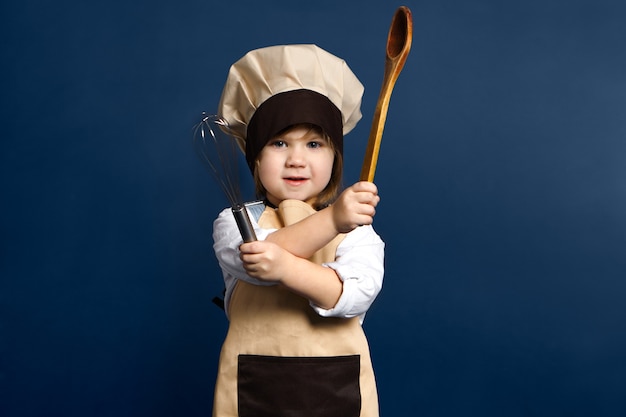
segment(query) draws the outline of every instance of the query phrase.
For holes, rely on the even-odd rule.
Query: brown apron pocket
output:
[[[251,355],[238,355],[238,405],[240,417],[359,417],[361,405],[359,380],[360,368],[360,355],[328,357],[282,357]]]

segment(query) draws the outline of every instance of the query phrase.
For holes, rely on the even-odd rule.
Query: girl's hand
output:
[[[290,262],[294,256],[276,244],[266,241],[254,241],[256,242],[244,243],[239,247],[240,251],[240,258],[243,262],[243,266],[249,276],[267,282],[281,282],[285,275],[289,269]]]
[[[331,268],[325,267],[293,255],[276,244],[268,241],[254,241],[256,242],[245,243],[240,246],[240,256],[244,267],[249,276],[265,282],[279,283],[292,292],[308,299],[316,305],[326,309],[333,308],[342,294],[343,284],[336,272]]]
[[[370,182],[361,181],[344,190],[334,204],[330,206],[333,211],[333,220],[336,230],[340,233],[347,233],[359,226],[372,224],[375,213],[375,208],[380,200],[376,185]]]

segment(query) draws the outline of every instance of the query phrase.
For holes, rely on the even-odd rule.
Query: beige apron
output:
[[[378,417],[378,399],[367,340],[357,317],[349,319],[320,317],[310,306],[308,300],[293,293],[281,286],[260,286],[238,281],[229,302],[229,329],[221,352],[214,401],[213,417],[262,417],[267,416],[322,417]],[[286,200],[276,209],[266,208],[258,222],[262,228],[278,228],[295,223],[315,212],[308,204],[294,200]],[[334,261],[337,246],[345,236],[340,235],[310,259],[318,264]]]

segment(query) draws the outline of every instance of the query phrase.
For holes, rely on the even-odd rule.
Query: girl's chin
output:
[[[272,196],[267,196],[267,200],[274,205],[277,206],[283,201],[288,200],[296,200],[305,202],[309,204],[313,204],[316,198],[314,197],[300,195],[294,194],[289,194],[278,197]]]

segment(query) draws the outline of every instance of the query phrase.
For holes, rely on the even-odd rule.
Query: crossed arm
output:
[[[372,224],[376,206],[380,200],[375,184],[367,182],[358,182],[344,191],[333,205],[321,210],[297,223],[278,230],[270,235],[263,241],[245,243],[240,246],[240,256],[245,270],[251,277],[268,282],[277,282],[321,307],[328,309],[334,307],[342,293],[343,284],[334,270],[311,262],[307,259],[341,233],[346,233],[361,225]]]

